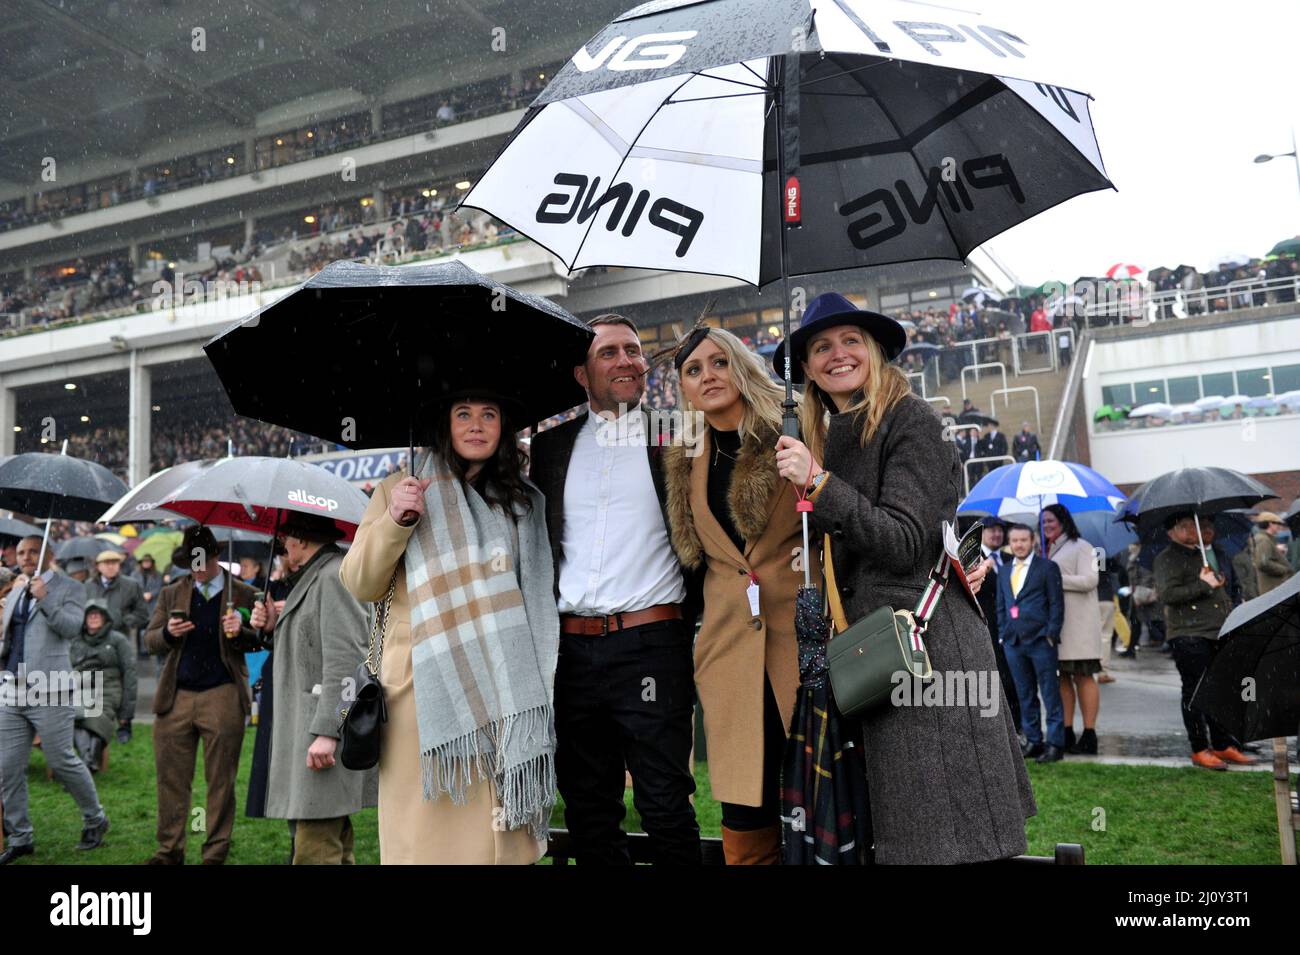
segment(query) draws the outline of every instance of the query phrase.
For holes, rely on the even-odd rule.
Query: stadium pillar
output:
[[[133,486],[144,480],[150,473],[151,422],[152,418],[151,375],[150,367],[141,363],[138,350],[132,350],[130,357],[129,375],[128,440],[128,483]]]
[[[15,450],[15,433],[13,429],[16,424],[16,393],[14,389],[6,387],[0,382],[0,454],[7,455],[13,455]]]

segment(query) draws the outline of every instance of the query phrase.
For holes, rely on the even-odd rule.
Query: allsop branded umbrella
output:
[[[31,515],[46,515],[46,522],[38,566],[43,565],[48,542],[50,520],[55,518],[88,521],[94,521],[105,507],[126,492],[126,484],[109,470],[98,463],[67,455],[65,440],[62,454],[30,452],[13,456],[0,465],[0,507]]]
[[[159,509],[157,504],[160,500],[203,471],[215,464],[216,460],[200,460],[185,463],[164,469],[152,475],[134,487],[98,518],[97,523],[108,524],[123,524],[139,521],[159,521],[177,519],[177,513]]]
[[[1272,591],[1235,608],[1220,629],[1221,648],[1196,690],[1191,704],[1222,724],[1226,730],[1242,741],[1290,736],[1300,730],[1300,575],[1295,575]]]
[[[571,370],[584,359],[594,333],[570,314],[548,300],[500,285],[457,261],[426,265],[383,267],[335,261],[284,298],[252,314],[204,346],[237,413],[311,434],[353,449],[428,444],[435,415],[446,413],[442,403],[460,390],[489,388],[512,404],[521,429],[586,401]]]
[[[330,518],[342,533],[345,540],[352,541],[369,499],[363,492],[317,465],[289,458],[243,456],[221,459],[163,498],[157,506],[211,526],[266,535],[262,540],[271,541],[277,533],[285,511],[294,511]],[[225,544],[228,559],[233,560],[234,535],[228,535]],[[273,543],[267,543],[267,568],[271,565]]]
[[[351,540],[361,520],[368,500],[363,492],[317,465],[295,459],[248,456],[238,456],[220,460],[157,502],[159,507],[213,527],[235,528],[268,535],[275,534],[282,512],[295,511],[331,518],[347,540]]]
[[[926,259],[960,259],[991,237],[1074,196],[1110,187],[1088,112],[1088,94],[1044,83],[1055,67],[1049,46],[1007,21],[953,8],[920,6],[901,0],[706,0],[645,3],[617,18],[577,51],[530,108],[506,145],[461,204],[487,211],[555,253],[571,269],[608,265],[727,275],[758,286],[796,275]],[[783,297],[785,336],[790,331],[788,286]],[[793,419],[794,400],[787,393],[787,430]]]

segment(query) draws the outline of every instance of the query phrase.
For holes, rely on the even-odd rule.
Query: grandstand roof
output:
[[[514,0],[386,0],[359,5],[353,0],[275,0],[180,3],[175,0],[8,0],[0,26],[0,87],[6,91],[0,117],[0,181],[37,183],[44,156],[72,165],[87,159],[132,159],[167,140],[179,140],[198,130],[229,128],[235,140],[251,135],[260,115],[305,97],[347,89],[379,101],[390,87],[427,75],[431,91],[517,68],[532,66],[544,56],[566,56],[574,35],[587,38],[628,5],[628,0]],[[504,27],[505,51],[492,51],[493,29]],[[203,28],[205,51],[193,50],[192,30]]]

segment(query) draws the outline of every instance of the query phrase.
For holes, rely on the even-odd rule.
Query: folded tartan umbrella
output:
[[[801,680],[783,761],[782,796],[783,864],[858,865],[868,861],[871,842],[868,796],[859,722],[841,715],[834,703],[829,677],[826,648],[830,635],[820,592],[813,586],[800,587],[796,600],[796,632]]]

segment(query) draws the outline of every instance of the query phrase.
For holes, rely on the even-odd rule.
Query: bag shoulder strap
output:
[[[378,679],[382,652],[383,638],[397,581],[397,570],[395,570],[384,598],[377,604],[374,620],[372,624],[365,664],[368,671],[374,678]]]
[[[834,570],[830,534],[824,535],[822,564],[826,585],[827,596],[831,612],[831,619],[835,633],[843,633],[849,628],[840,597]]]

